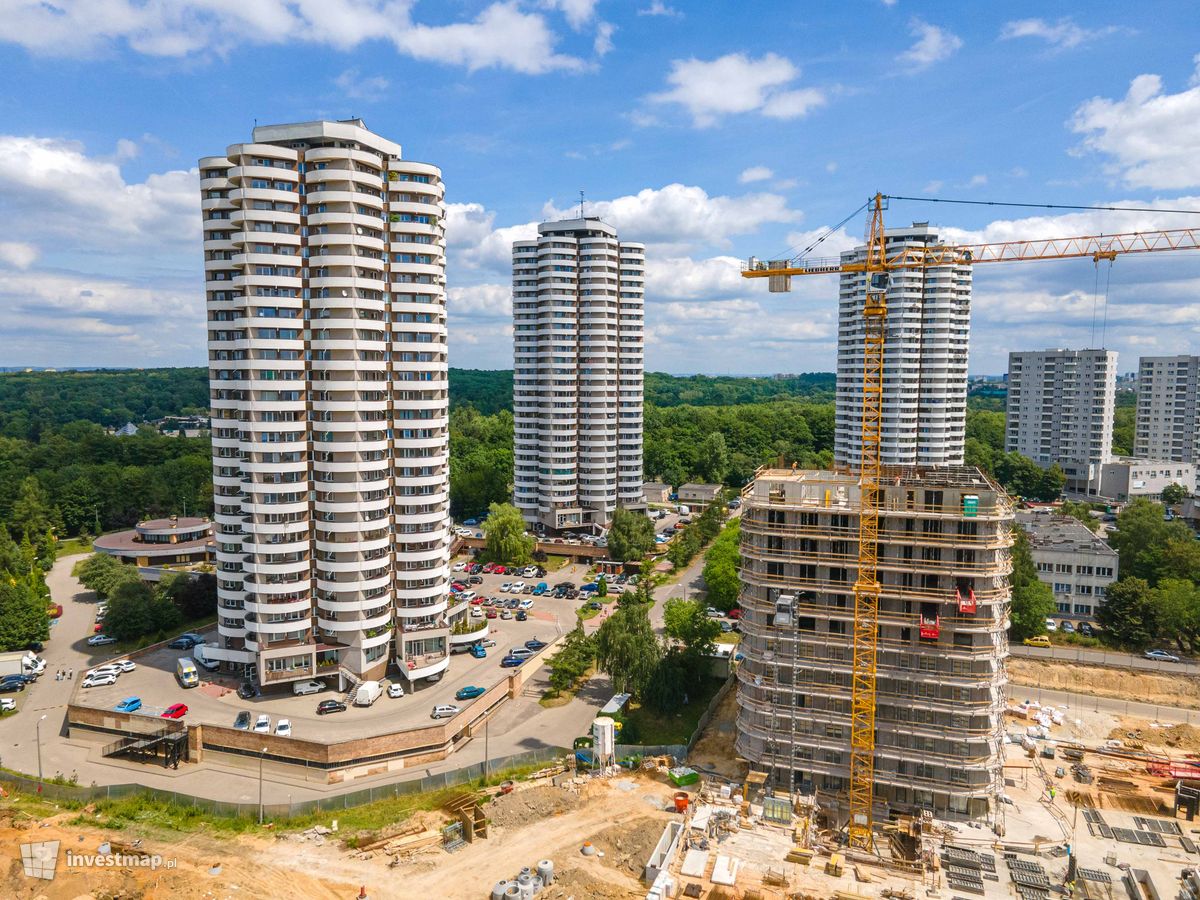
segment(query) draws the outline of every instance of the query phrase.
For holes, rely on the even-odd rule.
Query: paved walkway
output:
[[[46,645],[47,674],[18,696],[19,713],[0,719],[0,766],[38,776],[38,722],[43,777],[77,775],[79,785],[134,783],[220,801],[249,803],[258,802],[258,762],[253,759],[181,765],[178,770],[167,770],[156,764],[104,759],[100,754],[107,737],[94,741],[66,737],[66,707],[76,681],[55,681],[54,673],[61,668],[74,669],[77,680],[83,671],[115,655],[86,645],[94,620],[95,594],[84,589],[69,572],[82,555],[60,558],[46,578],[53,598],[65,608]],[[542,708],[537,700],[548,685],[544,668],[530,679],[520,697],[505,703],[490,720],[486,742],[482,734],[464,744],[454,755],[433,765],[330,785],[291,767],[264,765],[263,800],[269,804],[296,802],[449,771],[483,761],[486,749],[489,758],[498,758],[544,747],[570,747],[575,737],[585,734],[593,717],[613,693],[607,677],[595,677],[573,703],[552,709]],[[579,579],[580,571],[555,573],[558,579]]]

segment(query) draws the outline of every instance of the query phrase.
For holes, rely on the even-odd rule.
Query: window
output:
[[[1071,594],[1071,585],[1066,583],[1061,583],[1055,582],[1053,585],[1053,591],[1056,593],[1062,593]]]

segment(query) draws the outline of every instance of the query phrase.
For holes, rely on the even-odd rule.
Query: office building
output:
[[[1104,600],[1109,586],[1118,579],[1119,571],[1118,554],[1092,530],[1074,517],[1059,515],[1047,509],[1016,513],[1016,521],[1027,533],[1032,558],[1041,581],[1052,588],[1058,615],[1070,619],[1093,620]]]
[[[888,308],[885,343],[881,452],[884,465],[925,465],[962,464],[964,453],[971,287],[971,269],[968,264],[892,270],[887,294]],[[866,296],[867,274],[842,273],[840,285],[835,437],[834,456],[838,465],[861,466],[861,434],[864,344],[863,308]],[[886,230],[887,252],[942,243],[936,228],[916,223],[912,227]],[[842,254],[842,264],[865,261],[865,246]]]
[[[644,245],[620,241],[614,228],[596,217],[541,223],[536,240],[513,243],[514,375],[514,502],[532,529],[552,531],[573,530],[595,531],[608,525],[617,506],[644,508],[642,474]]]
[[[1160,501],[1163,489],[1173,484],[1183,486],[1189,493],[1197,490],[1197,468],[1196,464],[1166,460],[1138,459],[1121,457],[1110,460],[1101,466],[1099,498],[1122,504],[1140,497],[1156,502]]]
[[[228,669],[267,685],[337,674],[341,683],[382,676],[391,660],[409,680],[437,676],[447,667],[451,625],[466,614],[466,604],[448,609],[448,416],[442,179],[438,167],[402,159],[400,145],[370,132],[359,119],[255,127],[251,140],[200,160],[213,445],[219,644],[208,650]]]
[[[1103,349],[1085,350],[1048,349],[1043,351],[1010,352],[1006,414],[1005,451],[1021,453],[1045,468],[1058,464],[1066,476],[1066,489],[1069,493],[1091,495],[1099,494],[1100,467],[1111,458],[1117,352]]]
[[[1002,788],[1003,736],[1012,510],[1005,492],[974,468],[945,466],[923,472],[909,468],[885,468],[882,479],[878,566],[880,593],[876,692],[875,799],[897,813],[924,809],[983,817]],[[744,496],[742,523],[742,662],[738,669],[737,752],[778,787],[816,792],[824,810],[838,810],[845,823],[849,780],[851,683],[861,487],[857,476],[827,471],[762,470]]]
[[[1167,460],[1200,464],[1200,356],[1142,357],[1139,362],[1138,387],[1134,455],[1141,459]]]

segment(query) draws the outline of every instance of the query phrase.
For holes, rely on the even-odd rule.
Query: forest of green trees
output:
[[[13,516],[21,484],[31,477],[66,535],[98,532],[128,526],[140,518],[171,513],[210,513],[212,501],[208,437],[164,436],[147,426],[129,438],[107,434],[104,428],[206,411],[207,387],[203,368],[121,371],[0,373],[0,520],[18,537],[24,528]],[[644,465],[646,480],[722,482],[739,488],[759,466],[778,463],[828,467],[832,461],[834,429],[833,374],[817,373],[787,377],[677,376],[647,373]],[[451,498],[454,515],[478,513],[509,498],[512,464],[511,370],[450,370]],[[1046,472],[1024,457],[1004,452],[1004,413],[994,410],[995,398],[972,399],[968,419],[967,461],[991,473],[1014,494],[1036,499],[1052,499],[1061,491],[1062,474],[1053,468]],[[1132,408],[1125,399],[1118,410],[1117,442],[1131,440]]]

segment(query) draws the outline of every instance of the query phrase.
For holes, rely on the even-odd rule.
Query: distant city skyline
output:
[[[0,324],[10,366],[203,365],[203,273],[194,252],[201,226],[196,158],[253,123],[360,117],[377,133],[402,135],[406,157],[437,160],[447,173],[447,268],[450,365],[467,368],[508,368],[512,355],[510,244],[535,236],[537,223],[576,215],[582,189],[586,212],[646,243],[646,370],[722,374],[835,369],[838,284],[834,276],[800,278],[793,295],[774,295],[739,274],[745,257],[774,258],[807,246],[875,192],[973,200],[1200,209],[1200,169],[1194,165],[1194,123],[1200,119],[1200,24],[1187,4],[1096,2],[1073,20],[1028,7],[981,6],[969,16],[936,5],[869,1],[854,8],[761,4],[749,20],[741,4],[618,4],[609,0],[475,0],[443,5],[341,0],[336,29],[302,3],[273,2],[271,16],[255,16],[252,7],[177,0],[160,16],[144,3],[112,3],[101,20],[87,15],[88,4],[18,4],[7,12],[0,53],[6,76],[0,143],[0,209],[18,226],[0,239]],[[1108,276],[1085,260],[974,267],[969,374],[1004,372],[1009,351],[1035,346],[1107,346],[1125,359],[1195,353],[1200,342],[1200,252],[1120,258],[1112,268],[1107,315],[1092,307]],[[927,220],[955,242],[1173,228],[1200,224],[1200,214],[1076,212],[893,202],[886,215],[889,228]],[[855,215],[813,251],[831,257],[861,242],[865,222]]]

